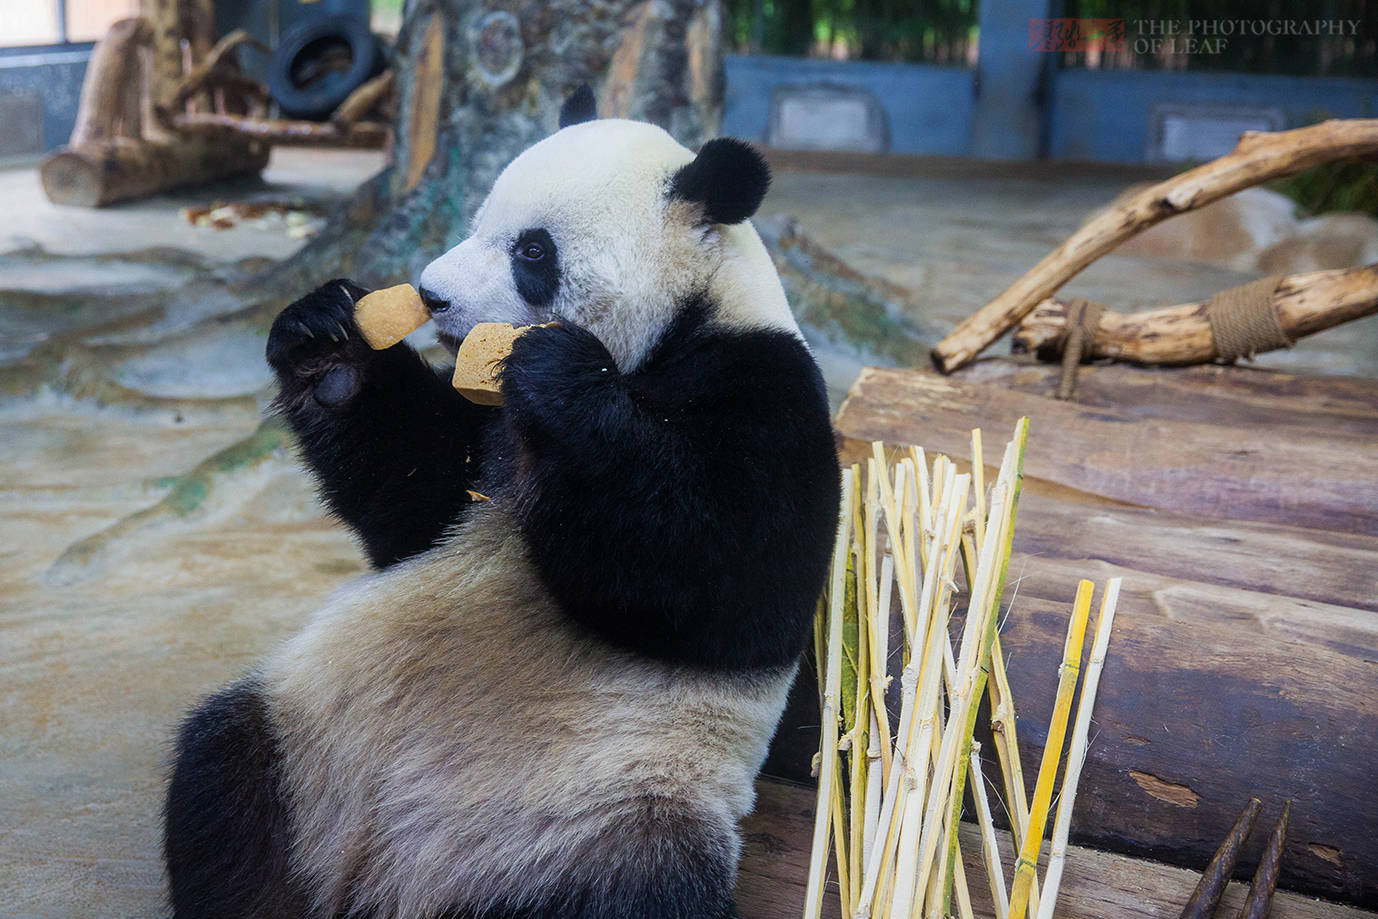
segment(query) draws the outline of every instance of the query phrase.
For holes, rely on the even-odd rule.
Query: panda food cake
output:
[[[373,919],[730,919],[740,843],[738,823],[753,805],[753,782],[783,707],[827,568],[839,502],[837,466],[822,379],[789,309],[770,257],[749,222],[770,183],[766,165],[752,148],[727,138],[710,141],[695,155],[651,124],[592,118],[592,95],[581,89],[561,111],[561,129],[519,155],[498,177],[466,240],[427,266],[418,286],[441,339],[452,351],[482,321],[534,327],[517,336],[499,369],[502,406],[473,404],[404,342],[374,351],[362,337],[352,310],[367,290],[334,280],[287,307],[271,328],[266,355],[281,384],[277,401],[332,513],[355,532],[376,571],[339,589],[301,629],[242,678],[202,701],[178,735],[165,815],[165,854],[175,917],[369,917]]]

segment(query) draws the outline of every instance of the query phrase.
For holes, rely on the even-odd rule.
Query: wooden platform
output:
[[[1378,437],[1378,382],[1216,367],[1155,371],[1112,366],[1083,369],[1077,404],[1054,401],[1057,368],[1001,360],[981,363],[954,378],[916,370],[865,370],[836,419],[845,460],[865,456],[873,439],[966,457],[971,427],[983,427],[987,446],[1003,443],[1020,414],[1032,417],[1025,485],[1010,572],[1015,594],[1001,632],[1019,711],[1026,774],[1032,782],[1045,733],[1067,614],[1078,577],[1124,576],[1124,585],[1073,826],[1073,842],[1201,870],[1250,794],[1265,801],[1261,822],[1270,824],[1286,798],[1294,802],[1281,886],[1374,909],[1378,904]],[[776,745],[804,745],[810,728],[806,693]],[[1177,911],[1078,906],[1066,915],[1175,915]],[[1241,858],[1241,872],[1251,872],[1265,833],[1257,832]],[[1179,889],[1154,872],[1142,891]],[[1177,910],[1192,885],[1183,880]]]

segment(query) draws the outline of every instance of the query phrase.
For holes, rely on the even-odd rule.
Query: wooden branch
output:
[[[344,130],[332,123],[261,118],[224,114],[195,113],[172,116],[171,126],[184,135],[210,138],[229,137],[258,141],[275,145],[322,146],[377,149],[383,148],[389,133],[388,126],[374,122],[359,122]]]
[[[237,29],[220,39],[201,62],[179,81],[165,108],[171,113],[181,109],[190,98],[207,86],[223,63],[229,53],[246,44],[266,54],[271,52],[269,48],[244,29]],[[241,79],[235,83],[237,88],[244,88],[242,74],[235,73]]]
[[[1169,217],[1195,209],[1249,187],[1335,160],[1378,154],[1378,119],[1331,120],[1314,126],[1276,133],[1245,132],[1232,153],[1154,186],[1092,219],[999,296],[976,312],[935,347],[932,360],[945,373],[965,365],[1076,274],[1123,241]]]
[[[1209,300],[1126,314],[1107,311],[1102,314],[1095,337],[1083,345],[1083,358],[1104,358],[1144,365],[1181,365],[1207,363],[1219,357],[1206,311]],[[1378,312],[1378,264],[1358,268],[1320,271],[1282,277],[1272,300],[1282,329],[1293,340]],[[1042,360],[1057,360],[1065,334],[1069,303],[1051,298],[1040,303],[1016,328],[1011,346],[1015,353],[1036,352]]]
[[[65,205],[99,207],[122,200],[141,197],[173,188],[220,178],[257,173],[267,164],[269,148],[264,144],[230,143],[214,139],[180,138],[168,143],[121,139],[86,144],[79,148],[62,148],[42,163],[40,173],[44,189],[52,202]]]
[[[72,147],[121,137],[138,138],[142,132],[141,90],[143,85],[140,50],[152,40],[152,27],[143,17],[132,17],[115,22],[94,49],[85,74],[76,121],[69,142]]]
[[[343,130],[353,125],[392,95],[395,84],[395,73],[390,69],[366,82],[353,91],[340,105],[332,116],[331,123]]]

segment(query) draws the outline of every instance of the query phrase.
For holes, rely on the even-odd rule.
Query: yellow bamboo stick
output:
[[[1088,745],[1091,719],[1115,615],[1121,580],[1117,577],[1109,580],[1106,585],[1094,640],[1083,683],[1060,796],[1049,861],[1045,876],[1044,899],[1037,914],[1040,919],[1053,919],[1054,908],[1066,857],[1066,849],[1080,776]]]
[[[843,550],[834,552],[830,582],[830,598],[820,735],[820,773],[804,915],[804,919],[819,919],[822,912],[829,833],[832,829],[834,783],[836,774],[838,733],[840,720],[839,696],[841,675],[842,619],[848,553]],[[855,503],[855,469],[845,469],[842,474],[843,506],[840,513],[835,545],[841,548],[850,546],[850,531]]]
[[[1082,579],[1079,584],[1066,639],[1056,698],[1030,811],[1030,824],[1020,847],[1010,899],[1010,919],[1025,919],[1029,901],[1029,892],[1034,878],[1055,779],[1080,666],[1081,655],[1094,586],[1091,581]]]

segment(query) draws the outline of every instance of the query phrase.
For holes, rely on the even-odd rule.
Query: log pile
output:
[[[205,75],[190,74],[200,82],[190,92],[178,95],[184,60],[181,43],[185,38],[188,54],[199,48],[208,49],[213,20],[201,4],[145,0],[144,15],[116,22],[94,51],[85,75],[77,120],[68,144],[46,158],[39,170],[45,192],[52,202],[64,205],[98,207],[194,183],[257,173],[268,163],[269,147],[261,142],[239,138],[183,137],[165,129],[166,100],[177,98],[188,107],[209,106],[210,92],[204,88]]]
[[[1378,669],[1378,453],[1378,381],[1293,376],[1215,366],[1148,372],[1113,366],[1085,369],[1080,405],[1046,397],[1055,368],[1003,361],[978,364],[957,380],[922,371],[866,370],[836,419],[845,461],[869,456],[871,440],[963,455],[972,428],[1007,429],[1022,415],[1031,417],[1031,447],[1009,579],[1019,587],[999,639],[1009,657],[1026,776],[1035,774],[1054,696],[1047,678],[1063,652],[1068,580],[1123,576],[1115,633],[1081,785],[1072,841],[1201,870],[1251,794],[1272,804],[1293,801],[1280,887],[1378,907],[1378,853],[1371,841],[1378,814],[1371,738],[1378,735]],[[781,729],[781,744],[818,730],[816,690],[806,687],[797,713]],[[1243,877],[1254,870],[1263,842],[1253,839],[1238,864]],[[777,747],[774,771],[806,781],[808,757],[795,770],[781,769]]]
[[[376,148],[384,147],[390,134],[386,123],[367,119],[389,101],[395,84],[389,71],[357,88],[326,123],[269,118],[268,90],[242,73],[232,52],[245,45],[269,50],[243,30],[235,30],[212,45],[214,19],[210,0],[142,0],[141,15],[116,22],[94,50],[85,75],[77,120],[68,144],[45,159],[39,172],[48,199],[62,205],[98,207],[187,185],[258,173],[266,166],[271,147],[276,144]]]

